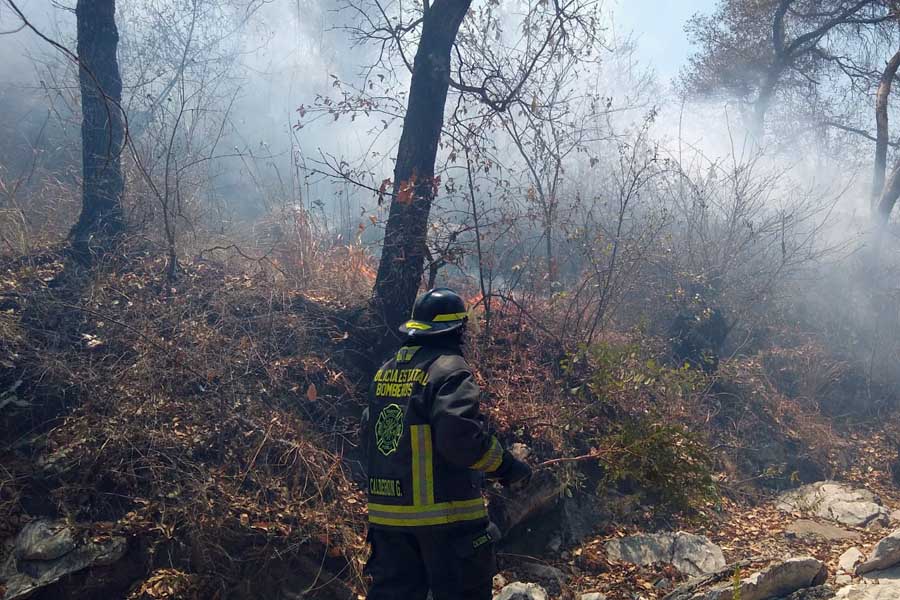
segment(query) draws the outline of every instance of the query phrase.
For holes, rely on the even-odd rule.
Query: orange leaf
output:
[[[399,189],[396,196],[397,201],[402,204],[407,205],[411,204],[414,198],[414,193],[416,182],[416,176],[414,175],[407,181],[401,182]]]

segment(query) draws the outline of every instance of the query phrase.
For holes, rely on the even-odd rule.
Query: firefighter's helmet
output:
[[[465,302],[457,293],[448,288],[435,288],[425,293],[417,299],[414,305],[411,319],[400,326],[400,331],[410,337],[428,337],[445,334],[459,329],[464,326],[468,319]]]

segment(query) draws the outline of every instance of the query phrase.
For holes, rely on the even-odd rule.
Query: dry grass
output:
[[[31,265],[10,263],[4,275],[21,306],[0,320],[19,337],[2,337],[0,390],[21,378],[20,396],[32,403],[32,408],[3,411],[2,465],[0,472],[0,522],[11,525],[47,513],[141,540],[140,561],[151,567],[178,567],[224,594],[253,579],[257,592],[282,585],[327,588],[331,577],[359,586],[363,545],[363,499],[348,475],[344,453],[353,451],[359,373],[340,367],[347,326],[341,307],[310,303],[260,270],[250,274],[229,272],[212,263],[186,264],[178,282],[164,282],[162,261],[146,256],[104,266],[91,280],[67,281],[65,289],[49,290],[44,284],[62,265],[53,261],[36,271]]]

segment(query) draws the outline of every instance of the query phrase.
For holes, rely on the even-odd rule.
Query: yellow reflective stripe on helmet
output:
[[[434,322],[444,322],[459,321],[464,319],[468,316],[466,312],[462,312],[458,313],[444,314],[437,315],[431,320]]]
[[[418,321],[411,320],[405,323],[405,327],[409,329],[422,330],[428,330],[432,328],[431,325]]]
[[[415,506],[434,505],[433,453],[432,448],[431,426],[427,425],[414,425],[410,426],[412,458],[413,502]]]
[[[497,470],[501,465],[503,457],[503,450],[497,438],[492,436],[491,441],[491,445],[484,455],[469,468],[489,473]]]
[[[481,497],[475,499],[460,501],[455,501],[419,506],[398,506],[369,503],[369,521],[374,524],[393,526],[420,526],[439,525],[464,521],[486,519],[488,513]]]

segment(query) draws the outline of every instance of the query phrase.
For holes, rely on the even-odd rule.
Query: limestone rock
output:
[[[823,585],[804,589],[803,589],[783,598],[782,600],[829,600],[835,597],[835,591],[830,585]]]
[[[0,580],[6,588],[3,600],[22,600],[32,595],[35,591],[50,585],[71,574],[88,568],[113,565],[126,554],[127,543],[124,538],[114,537],[102,542],[92,542],[78,545],[52,522],[46,528],[34,526],[30,529],[27,527],[20,533],[15,550],[0,568]],[[55,558],[35,559],[35,555],[51,557],[55,555]],[[66,553],[58,554],[67,549]]]
[[[846,530],[826,523],[819,523],[815,521],[800,519],[790,524],[786,529],[785,535],[803,540],[814,539],[829,541],[839,541],[862,538],[860,533]]]
[[[840,571],[851,574],[855,572],[856,567],[864,558],[863,553],[858,548],[854,547],[849,549],[840,556],[838,562],[838,567]]]
[[[604,594],[597,592],[592,592],[590,593],[586,593],[581,595],[579,600],[606,600],[606,596]]]
[[[846,525],[857,527],[864,527],[874,523],[886,524],[889,520],[888,512],[877,496],[868,490],[851,488],[841,483],[826,481],[812,484],[785,493],[780,496],[776,505],[778,509],[787,512],[797,512],[810,514]]]
[[[857,573],[862,574],[885,569],[900,564],[900,529],[878,542],[867,560],[857,567]]]
[[[57,559],[72,551],[75,547],[75,541],[71,530],[61,521],[38,520],[27,524],[20,532],[16,539],[15,546],[16,557],[22,560],[38,560],[45,561]]]
[[[768,600],[793,594],[800,590],[823,584],[827,574],[824,564],[812,557],[799,557],[780,562],[741,580],[740,587],[740,600]],[[734,600],[734,586],[729,582],[718,585],[709,591],[696,594],[692,600]]]
[[[548,596],[545,590],[539,586],[532,583],[515,582],[505,586],[493,600],[548,600]]]
[[[840,589],[835,596],[835,600],[895,600],[900,598],[900,568],[890,569],[891,570],[880,571],[867,575],[859,582]]]
[[[726,566],[725,558],[720,548],[704,537],[682,532],[675,533],[641,534],[608,541],[606,547],[608,557],[613,560],[646,566],[656,563],[671,564],[684,574],[690,576],[697,576],[718,571]]]

